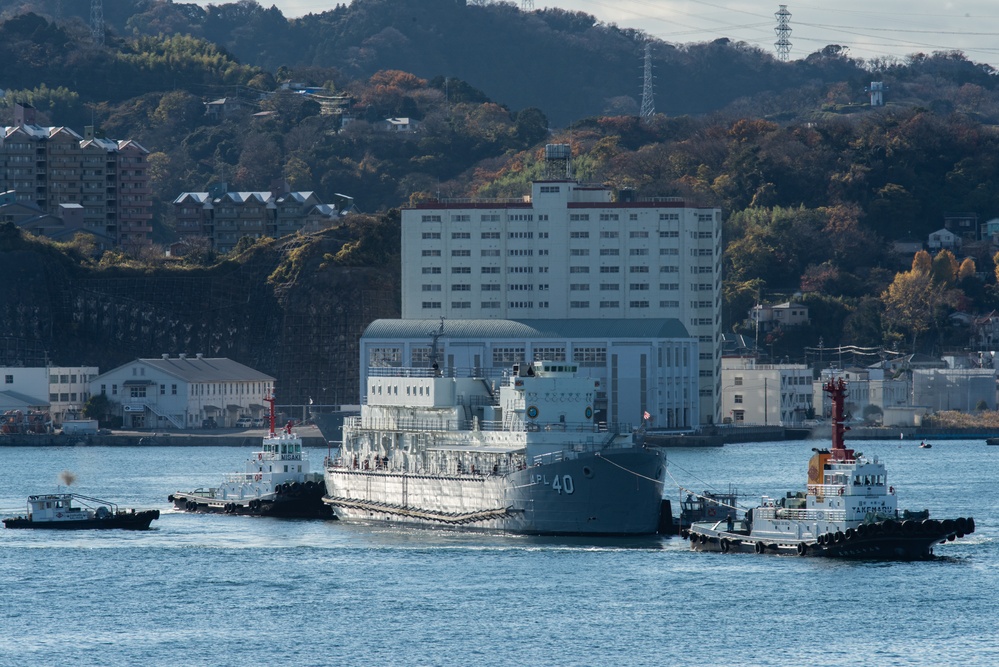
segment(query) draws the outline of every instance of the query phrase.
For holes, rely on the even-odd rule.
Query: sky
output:
[[[937,0],[809,0],[800,2],[788,1],[786,6],[790,14],[790,60],[800,59],[830,44],[846,45],[850,56],[866,60],[886,56],[904,57],[910,53],[960,50],[971,60],[999,67],[999,3],[994,0],[974,0],[946,2]],[[724,37],[774,51],[777,4],[746,0],[510,0],[518,4],[533,3],[535,9],[553,7],[589,13],[602,21],[640,30],[670,43],[704,42]],[[276,6],[289,18],[325,11],[335,6],[337,0],[256,0],[264,7]],[[223,4],[229,0],[213,0],[211,4]]]

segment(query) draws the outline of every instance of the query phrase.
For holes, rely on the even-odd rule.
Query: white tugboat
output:
[[[262,450],[253,452],[245,464],[244,471],[225,475],[223,481],[218,487],[171,494],[168,499],[178,509],[195,512],[272,516],[290,518],[330,518],[333,512],[322,502],[324,487],[321,473],[310,473],[308,455],[302,448],[302,439],[294,431],[290,421],[279,433],[275,431],[274,397],[264,398],[270,405],[269,436],[262,439]]]
[[[692,549],[700,551],[779,553],[858,559],[913,560],[931,558],[933,546],[975,532],[974,518],[930,520],[928,511],[916,512],[898,511],[895,489],[889,485],[885,467],[876,457],[869,459],[844,446],[844,402],[847,384],[840,379],[829,381],[823,388],[832,398],[832,448],[816,450],[809,463],[806,492],[787,493],[783,498],[764,497],[761,506],[748,511],[744,520],[736,521],[731,518],[693,523],[684,535],[690,539]]]
[[[160,510],[121,510],[112,502],[73,493],[61,492],[59,493],[32,495],[27,498],[27,516],[23,517],[8,518],[3,521],[5,528],[74,530],[107,529],[147,530],[152,521],[159,518]]]
[[[502,531],[523,534],[574,535],[629,535],[657,533],[662,499],[663,457],[659,450],[644,447],[628,425],[609,425],[593,421],[597,380],[577,376],[575,363],[544,361],[515,365],[498,386],[483,377],[447,377],[436,366],[437,339],[443,332],[443,322],[431,349],[432,369],[371,368],[360,416],[345,419],[342,448],[325,465],[326,501],[340,519],[388,522]]]

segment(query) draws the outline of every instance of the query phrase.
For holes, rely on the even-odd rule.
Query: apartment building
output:
[[[63,204],[77,204],[83,207],[83,223],[86,228],[114,240],[118,246],[141,247],[151,244],[151,191],[148,180],[147,150],[133,140],[115,140],[96,137],[92,127],[87,127],[83,136],[66,127],[44,127],[35,124],[35,110],[29,105],[15,105],[15,125],[0,127],[0,192],[13,192],[17,201],[33,205],[45,213],[59,215]]]
[[[276,238],[299,231],[315,231],[332,225],[344,213],[344,209],[322,202],[314,192],[289,192],[279,187],[268,191],[234,192],[219,190],[211,192],[185,192],[178,196],[173,203],[177,231],[181,238],[202,237],[211,239],[214,248],[221,253],[230,252],[244,235],[253,238],[271,237]]]
[[[691,205],[679,198],[638,199],[627,193],[616,197],[610,188],[557,178],[533,183],[531,196],[509,200],[436,199],[402,210],[402,316],[406,319],[623,319],[677,319],[699,344],[698,361],[701,423],[717,422],[720,412],[719,393],[721,329],[721,210]]]

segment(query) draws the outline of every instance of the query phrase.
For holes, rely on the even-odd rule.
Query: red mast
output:
[[[842,461],[854,459],[854,450],[845,448],[844,437],[845,431],[850,429],[844,423],[846,418],[844,408],[846,392],[846,382],[840,377],[839,379],[831,379],[823,386],[823,390],[830,395],[832,406],[831,416],[832,428],[832,443],[831,452],[833,459]]]

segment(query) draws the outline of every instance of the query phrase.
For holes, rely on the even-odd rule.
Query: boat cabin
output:
[[[87,509],[72,506],[73,494],[67,493],[59,494],[52,494],[32,495],[28,497],[27,508],[29,518],[34,521],[64,521],[89,519],[92,515]]]

